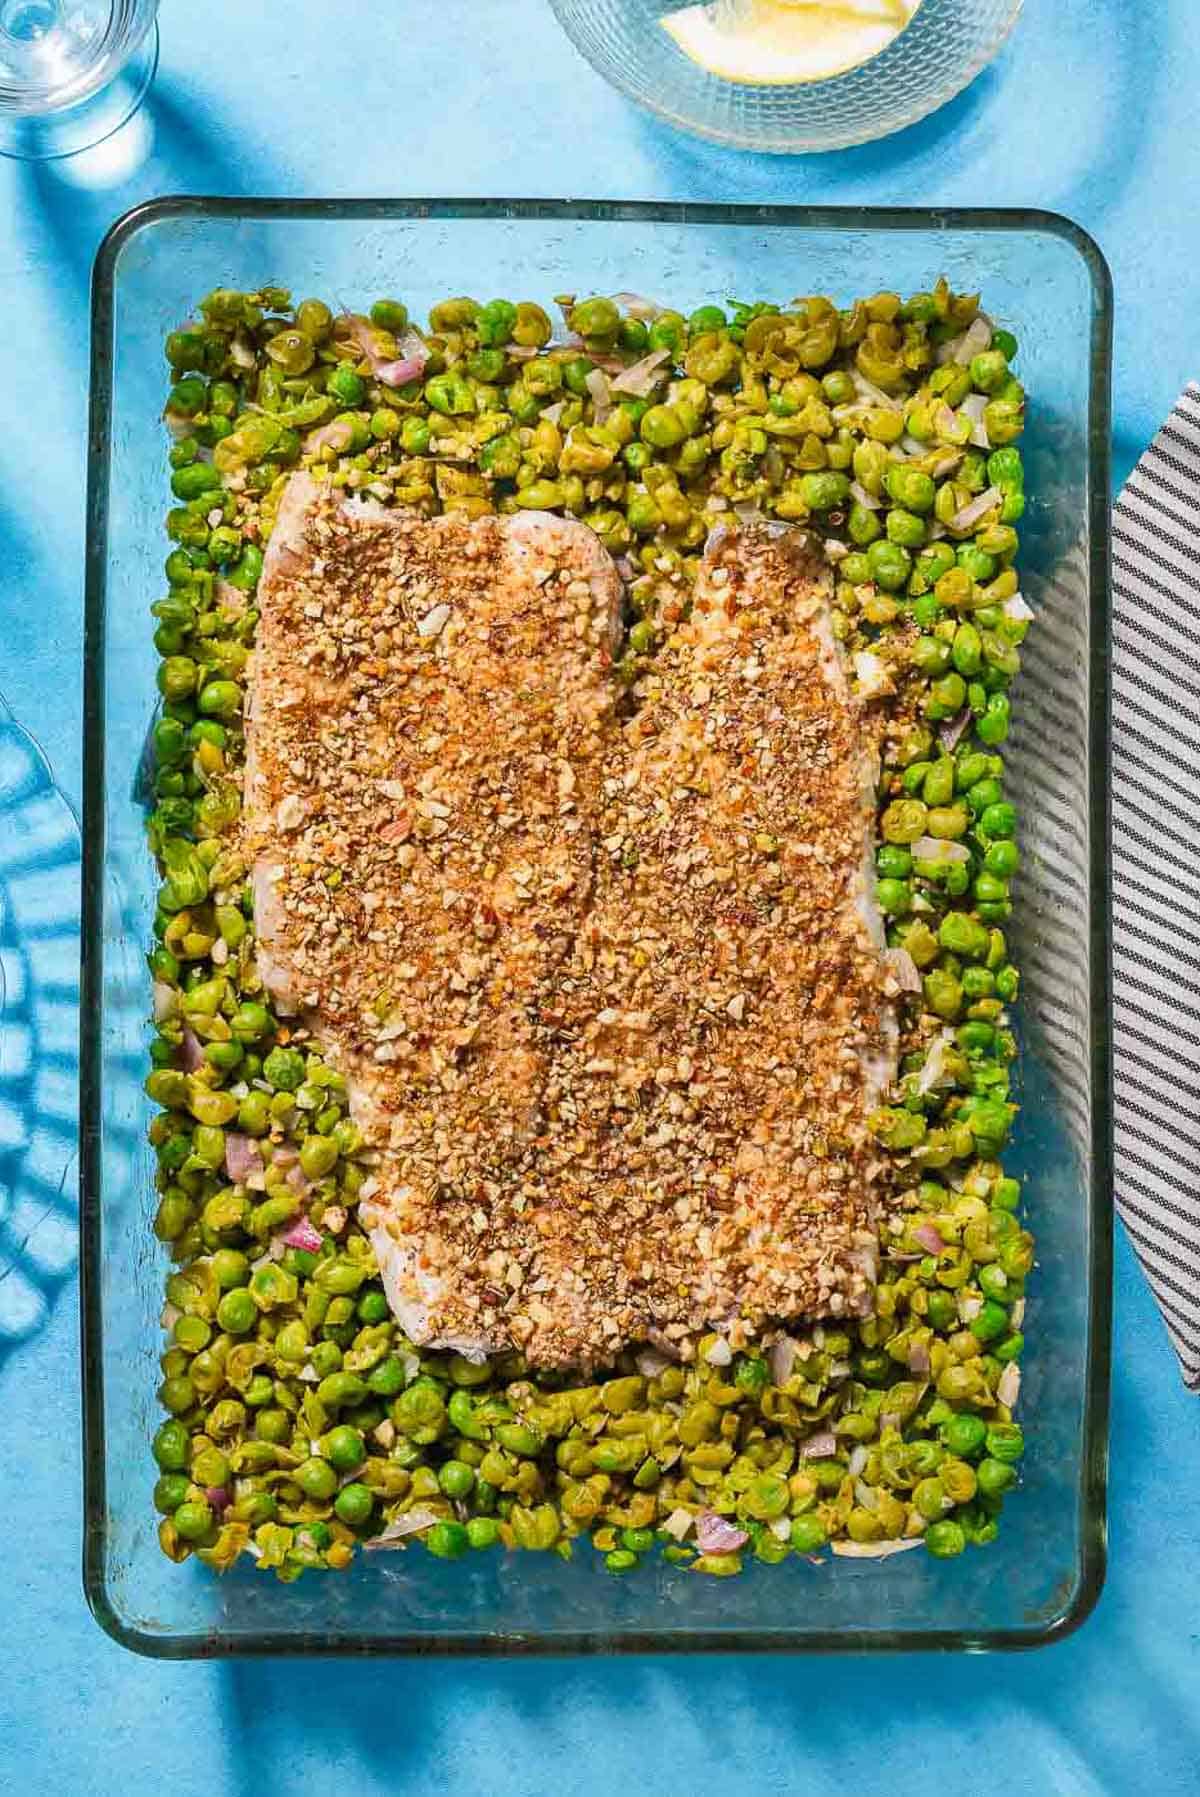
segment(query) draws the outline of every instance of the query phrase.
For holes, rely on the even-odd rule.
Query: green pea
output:
[[[805,504],[814,512],[827,512],[844,503],[848,496],[850,483],[846,475],[831,471],[821,471],[805,474],[800,480],[800,492]]]
[[[473,1468],[459,1459],[450,1459],[443,1463],[438,1475],[438,1482],[444,1494],[452,1499],[464,1499],[469,1495],[475,1482],[475,1473]]]
[[[426,401],[434,411],[444,415],[457,416],[472,414],[477,410],[475,395],[470,385],[464,377],[452,371],[430,377],[426,382],[424,389]]]
[[[351,1527],[360,1527],[367,1523],[371,1517],[375,1502],[374,1495],[365,1484],[352,1481],[341,1488],[334,1502],[334,1510],[339,1519]]]
[[[884,811],[881,820],[881,829],[885,842],[902,845],[914,842],[926,833],[927,807],[917,799],[894,800]]]
[[[907,882],[896,879],[886,878],[878,881],[876,887],[876,897],[879,908],[885,916],[896,918],[907,916],[912,908],[912,891]]]
[[[176,1472],[162,1474],[154,1485],[153,1500],[156,1509],[163,1514],[171,1514],[186,1500],[191,1481],[184,1474]]]
[[[424,1544],[430,1553],[436,1557],[448,1560],[457,1560],[466,1552],[471,1544],[467,1529],[457,1522],[439,1521],[432,1526],[424,1537]]]
[[[315,1133],[310,1133],[301,1145],[299,1152],[300,1167],[308,1179],[318,1180],[332,1171],[339,1157],[337,1144],[331,1138]]]
[[[678,407],[670,405],[652,405],[643,416],[639,427],[642,440],[652,448],[669,449],[681,443],[688,434],[687,424]]]
[[[193,500],[221,488],[221,475],[212,464],[196,461],[175,469],[171,478],[172,491],[180,500]]]
[[[361,404],[366,394],[366,382],[359,373],[348,364],[343,362],[331,369],[325,383],[325,391],[344,407],[354,407]]]
[[[951,974],[941,969],[934,969],[923,979],[923,992],[925,1003],[930,1010],[948,1021],[957,1017],[962,1006],[962,989],[957,979]]]
[[[987,1432],[985,1423],[978,1416],[968,1412],[952,1415],[939,1429],[940,1438],[952,1455],[964,1459],[971,1458],[980,1451],[984,1444]]]
[[[921,518],[912,512],[896,507],[887,514],[886,533],[889,540],[909,550],[921,547],[925,541],[926,527]]]
[[[866,547],[881,537],[884,530],[877,513],[856,500],[850,507],[847,519],[847,532],[851,541],[862,547]],[[846,579],[862,584],[873,576],[869,560],[864,559],[864,565],[857,577],[845,572],[845,562],[842,568]]]
[[[907,550],[884,538],[872,543],[867,553],[873,581],[885,591],[898,591],[906,582],[912,569],[912,559]]]
[[[197,1499],[184,1501],[174,1510],[173,1519],[176,1532],[181,1539],[188,1541],[198,1541],[208,1535],[213,1526],[214,1519],[212,1509],[206,1501]]]
[[[985,1496],[990,1498],[999,1497],[1016,1483],[1017,1475],[1015,1467],[1007,1461],[990,1456],[981,1461],[977,1469],[977,1475],[979,1490]]]
[[[936,489],[932,477],[919,470],[902,463],[891,463],[884,476],[884,486],[889,496],[899,505],[911,513],[926,514],[933,509]]]
[[[469,1519],[466,1525],[468,1541],[471,1548],[481,1550],[494,1546],[500,1538],[499,1525],[494,1518],[484,1516],[477,1516]]]
[[[828,1535],[825,1527],[816,1514],[809,1512],[793,1518],[790,1530],[790,1542],[793,1549],[801,1554],[812,1554],[818,1552],[827,1545]]]
[[[265,1058],[263,1065],[263,1077],[278,1091],[295,1092],[303,1082],[305,1069],[303,1056],[297,1050],[276,1046]]]
[[[924,1536],[927,1551],[938,1558],[946,1558],[955,1557],[965,1549],[965,1536],[962,1528],[957,1522],[947,1519],[931,1523]]]
[[[365,1440],[359,1430],[344,1424],[335,1427],[323,1437],[321,1445],[323,1457],[340,1473],[355,1471],[362,1463],[366,1456]]]
[[[338,1488],[338,1474],[326,1459],[314,1456],[304,1461],[294,1469],[292,1476],[306,1497],[318,1502],[331,1498]]]
[[[610,339],[616,336],[621,322],[619,310],[611,299],[597,297],[580,302],[572,307],[568,317],[569,329],[585,339]]]
[[[263,561],[262,552],[255,544],[246,543],[236,563],[227,572],[225,578],[240,590],[248,592],[254,588],[262,572]]]
[[[912,854],[907,848],[892,844],[882,844],[878,850],[876,856],[876,864],[879,874],[888,877],[904,879],[911,874],[913,866]]]

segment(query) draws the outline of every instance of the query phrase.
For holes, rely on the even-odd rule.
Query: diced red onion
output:
[[[975,524],[1003,499],[1003,495],[999,488],[992,486],[958,510],[949,521],[949,528],[954,531],[964,532],[973,528]]]
[[[153,985],[153,1013],[155,1024],[160,1023],[175,1015],[179,1004],[179,992],[175,987],[164,981],[156,980]]]
[[[922,989],[922,982],[920,972],[908,951],[901,948],[894,948],[886,951],[883,960],[893,974],[901,992],[920,993]]]
[[[250,1271],[253,1273],[263,1266],[281,1260],[286,1250],[281,1233],[277,1233],[269,1238],[266,1248],[263,1253],[250,1263]]]
[[[616,304],[623,306],[630,317],[644,321],[651,320],[658,316],[664,308],[652,300],[633,292],[622,292],[612,296]]]
[[[967,366],[975,355],[989,348],[992,340],[992,329],[990,320],[980,312],[957,341],[953,359],[959,366]]]
[[[598,425],[603,425],[612,413],[613,405],[608,377],[602,369],[597,367],[590,370],[585,378],[585,384],[592,399],[594,411],[594,422]]]
[[[283,1142],[274,1147],[272,1154],[272,1165],[278,1168],[284,1168],[294,1165],[298,1160],[299,1156],[297,1148],[291,1143]]]
[[[848,1378],[853,1371],[852,1364],[847,1360],[835,1360],[830,1363],[828,1370],[828,1377],[831,1382],[841,1382]]]
[[[941,479],[955,471],[963,461],[963,452],[959,450],[951,450],[940,456],[937,461],[932,464],[930,471],[936,479]],[[933,533],[934,525],[930,532],[930,540],[933,540]]]
[[[431,1510],[416,1507],[387,1525],[380,1533],[364,1542],[366,1549],[387,1549],[401,1545],[408,1537],[430,1527],[441,1519]]]
[[[849,372],[856,392],[860,398],[877,407],[895,411],[902,411],[903,407],[899,400],[889,395],[869,380],[856,368],[851,368]]]
[[[1020,1330],[1024,1321],[1026,1306],[1026,1300],[1022,1298],[1014,1302],[1010,1315],[1011,1324],[1014,1330]]]
[[[718,1367],[724,1367],[731,1364],[733,1356],[732,1348],[726,1339],[719,1337],[710,1344],[705,1353],[705,1358],[708,1364]]]
[[[1019,1365],[1014,1361],[1010,1361],[1004,1368],[997,1383],[996,1394],[998,1401],[1010,1409],[1015,1406],[1020,1392],[1021,1376]]]
[[[301,1217],[292,1222],[282,1233],[282,1239],[290,1247],[312,1253],[320,1252],[323,1238],[320,1233],[307,1217]]]
[[[924,836],[915,841],[911,846],[911,852],[915,861],[922,861],[937,865],[970,860],[970,851],[962,842]]]
[[[557,426],[566,408],[567,401],[563,400],[556,402],[542,411],[541,419]]]
[[[830,564],[835,565],[844,559],[851,552],[847,544],[836,538],[826,538],[823,544],[823,548],[826,559]]]
[[[876,1542],[860,1542],[849,1540],[838,1540],[831,1543],[832,1551],[841,1557],[867,1559],[884,1559],[924,1545],[922,1537]]]
[[[938,730],[939,740],[948,753],[952,753],[969,727],[971,720],[970,707],[964,706],[954,718],[942,723]]]
[[[943,1030],[933,1042],[917,1077],[916,1090],[918,1095],[923,1096],[948,1080],[946,1060],[953,1045],[953,1034],[948,1030]]]
[[[1017,592],[1004,601],[1002,608],[1004,615],[1012,621],[1025,622],[1031,621],[1035,617],[1035,613],[1022,594]]]
[[[806,1459],[829,1458],[835,1455],[837,1450],[837,1439],[830,1429],[816,1431],[800,1444],[800,1457]]]
[[[901,1418],[899,1413],[893,1412],[882,1412],[879,1419],[881,1430],[899,1430],[901,1425]]]
[[[225,1168],[229,1179],[235,1183],[244,1182],[253,1174],[263,1170],[262,1154],[257,1142],[249,1136],[236,1132],[225,1132]]]
[[[245,370],[254,370],[257,365],[257,358],[253,347],[240,329],[234,335],[230,343],[230,358],[234,365]]]
[[[923,1223],[916,1226],[912,1232],[913,1237],[929,1254],[937,1255],[945,1250],[946,1244],[935,1226],[930,1223]]]
[[[961,440],[958,417],[952,408],[944,401],[933,408],[932,421],[936,433],[952,442],[957,442]]]
[[[353,440],[353,430],[350,424],[339,419],[335,419],[307,433],[302,442],[302,448],[305,454],[313,454],[330,447],[337,454],[345,453]]]
[[[916,459],[929,453],[928,444],[906,433],[900,440],[900,446],[908,459]]]
[[[664,364],[670,361],[672,352],[667,348],[654,350],[616,375],[611,384],[612,392],[642,397],[648,396],[656,384]]]
[[[219,1513],[225,1509],[231,1502],[230,1496],[225,1486],[210,1486],[205,1489],[205,1497],[210,1506]]]
[[[304,1173],[298,1162],[289,1168],[286,1177],[287,1183],[292,1190],[303,1196],[311,1189],[311,1182]]]
[[[789,1542],[791,1530],[791,1520],[785,1516],[774,1519],[769,1525],[770,1531],[775,1538],[781,1542]]]
[[[638,1371],[642,1376],[648,1379],[656,1378],[671,1364],[665,1355],[653,1348],[645,1347],[638,1351],[635,1358]]]
[[[755,502],[740,502],[734,501],[732,508],[739,521],[743,523],[758,523],[764,521],[765,515]]]
[[[162,1308],[159,1319],[161,1327],[167,1330],[173,1329],[174,1325],[183,1313],[180,1308],[168,1302]]]
[[[861,1474],[867,1462],[868,1450],[864,1444],[858,1443],[852,1451],[848,1463],[848,1473],[851,1478],[857,1479]]]
[[[970,419],[972,426],[970,441],[974,446],[986,449],[991,447],[990,439],[984,420],[984,414],[988,401],[986,394],[971,393],[964,399],[960,408],[960,414]]]
[[[860,1478],[855,1481],[855,1497],[859,1506],[873,1513],[878,1507],[878,1493]]]
[[[929,1349],[927,1343],[920,1341],[914,1341],[910,1346],[908,1354],[908,1369],[919,1376],[928,1374],[931,1370]]]
[[[366,318],[352,314],[342,314],[342,322],[349,324],[349,335],[358,347],[376,379],[393,388],[402,386],[419,377],[428,361],[428,350],[422,338],[414,331],[406,331],[399,344],[400,354],[399,358],[390,358],[379,354],[375,329]]]
[[[791,1376],[798,1354],[798,1344],[791,1337],[784,1335],[770,1345],[766,1356],[772,1384],[780,1388]]]
[[[203,1064],[203,1052],[198,1038],[190,1028],[185,1027],[182,1033],[179,1055],[181,1068],[187,1072],[194,1072]]]
[[[964,1295],[959,1298],[958,1305],[958,1312],[961,1321],[968,1324],[979,1315],[983,1307],[983,1297],[968,1295]]]
[[[702,1553],[716,1555],[736,1552],[749,1540],[748,1533],[713,1511],[706,1510],[700,1513],[696,1522],[697,1543]]]
[[[407,355],[375,366],[374,371],[376,377],[382,384],[394,389],[403,387],[421,377],[428,359],[428,355],[423,348],[420,354]]]
[[[678,1542],[682,1542],[691,1531],[695,1520],[693,1513],[681,1507],[673,1510],[663,1522],[662,1528]]]
[[[881,510],[881,501],[874,496],[858,481],[853,481],[849,489],[850,495],[860,506],[870,511],[875,512]]]

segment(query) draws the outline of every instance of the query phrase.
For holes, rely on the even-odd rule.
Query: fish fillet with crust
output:
[[[362,1207],[393,1308],[413,1340],[476,1354],[516,1343],[536,1365],[599,1364],[646,1336],[681,1348],[715,1323],[741,1341],[792,1315],[847,1313],[866,1301],[881,1168],[865,1119],[894,1074],[895,1030],[870,879],[875,779],[874,715],[851,691],[830,626],[829,571],[800,531],[730,531],[705,551],[691,615],[663,647],[630,715],[620,713],[611,663],[621,593],[610,559],[586,527],[547,516],[418,519],[346,502],[297,475],[289,485],[264,566],[248,747],[247,828],[253,843],[260,970],[276,1001],[294,1008],[348,1080],[352,1110],[379,1155]]]

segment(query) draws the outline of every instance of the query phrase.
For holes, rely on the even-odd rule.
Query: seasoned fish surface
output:
[[[685,1341],[717,1323],[741,1340],[782,1316],[838,1313],[863,1303],[881,1171],[864,1120],[892,1073],[894,1031],[863,860],[873,825],[873,721],[849,689],[829,626],[828,574],[800,533],[733,532],[706,552],[692,615],[663,649],[631,715],[622,715],[611,669],[621,592],[611,561],[586,527],[548,516],[419,519],[347,502],[294,475],[266,556],[248,735],[246,812],[263,983],[317,1035],[348,1080],[354,1114],[379,1152],[364,1208],[392,1304],[413,1339],[476,1353],[516,1343],[534,1364],[603,1363],[629,1340]]]

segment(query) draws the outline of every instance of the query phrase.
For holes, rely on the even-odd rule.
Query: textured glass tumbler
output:
[[[744,85],[713,76],[687,58],[661,24],[662,14],[677,10],[682,0],[549,0],[557,17],[580,52],[616,87],[666,121],[726,145],[783,153],[838,149],[882,137],[919,120],[955,97],[992,59],[1015,24],[1023,0],[924,0],[906,29],[877,57],[832,79],[795,85]]]
[[[30,161],[73,155],[110,137],[140,106],[158,65],[157,0],[0,0],[0,154]]]

